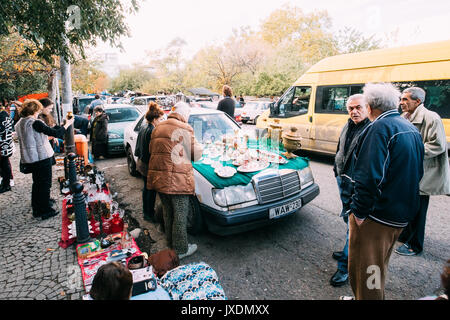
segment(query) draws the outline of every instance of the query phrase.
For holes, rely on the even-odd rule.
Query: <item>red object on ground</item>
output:
[[[69,239],[69,226],[72,222],[69,219],[67,213],[67,201],[68,200],[64,199],[62,205],[62,220],[61,235],[61,239],[58,245],[64,249],[65,249],[71,245],[76,241],[76,237],[74,238]],[[96,220],[92,217],[90,221],[92,227],[92,231],[90,234],[91,237],[95,237],[99,235],[99,231],[95,230],[95,226]]]
[[[82,275],[83,283],[86,293],[89,293],[92,283],[92,281],[99,267],[104,264],[108,261],[108,255],[114,250],[118,250],[122,249],[121,245],[117,244],[105,249],[99,250],[96,254],[95,252],[91,258],[85,259],[78,257],[78,263],[81,269]],[[143,254],[133,238],[131,238],[131,248],[136,249],[136,252],[126,259],[128,265],[129,260],[134,257]],[[120,232],[120,237],[124,236]],[[77,245],[77,250],[80,245]],[[114,238],[114,234],[111,236]],[[78,250],[75,251],[78,252]]]

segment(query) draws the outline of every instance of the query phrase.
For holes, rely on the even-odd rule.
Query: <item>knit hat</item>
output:
[[[184,118],[187,123],[189,118],[189,117],[191,110],[190,111],[190,106],[184,102],[180,101],[174,105],[172,113],[173,112],[180,114],[183,118]]]

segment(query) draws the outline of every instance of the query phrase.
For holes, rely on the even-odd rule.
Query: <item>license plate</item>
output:
[[[298,199],[282,206],[277,207],[269,209],[269,218],[271,219],[278,218],[285,215],[297,210],[301,208],[302,204],[301,203],[301,199]]]

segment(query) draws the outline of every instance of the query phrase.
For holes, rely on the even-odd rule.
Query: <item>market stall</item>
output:
[[[167,269],[161,272],[160,265],[169,265],[164,261],[164,252],[158,252],[149,258],[146,252],[142,252],[128,230],[128,224],[123,220],[124,212],[112,198],[109,186],[105,181],[104,172],[100,171],[93,165],[85,165],[84,160],[80,158],[75,161],[78,179],[83,185],[89,230],[92,241],[76,245],[77,262],[80,268],[84,287],[86,294],[82,299],[90,299],[89,293],[95,276],[101,266],[116,261],[122,264],[132,273],[133,282],[132,291],[132,300],[158,300],[227,299],[214,270],[204,262],[188,264],[180,266],[178,258],[173,250],[162,250],[172,252],[174,260]],[[65,249],[75,243],[77,238],[73,196],[70,190],[68,180],[64,177],[59,177],[60,190],[64,197],[62,205],[62,222],[60,246]],[[153,265],[157,266],[154,271]]]
[[[303,157],[293,157],[289,159],[285,156],[286,152],[284,145],[280,141],[266,138],[260,139],[251,139],[247,136],[236,133],[235,135],[223,136],[221,140],[216,140],[215,142],[207,141],[204,146],[202,158],[198,161],[193,163],[193,167],[203,176],[216,188],[223,188],[235,185],[247,185],[252,180],[253,176],[266,169],[273,169],[277,170],[288,169],[300,170],[308,166],[308,159]]]
[[[123,220],[124,210],[120,209],[118,203],[113,200],[108,184],[105,182],[104,173],[98,170],[95,166],[89,165],[85,165],[82,159],[76,162],[76,168],[79,180],[83,185],[83,191],[85,198],[86,210],[90,235],[93,238],[123,231]],[[75,208],[73,202],[73,196],[69,187],[69,181],[64,177],[59,177],[61,193],[65,196],[62,203],[62,217],[61,239],[59,244],[62,248],[66,248],[73,244],[76,240]]]

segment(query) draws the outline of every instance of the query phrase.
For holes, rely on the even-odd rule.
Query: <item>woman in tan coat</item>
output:
[[[191,161],[198,161],[202,154],[202,148],[195,138],[193,128],[187,123],[191,109],[185,102],[180,102],[175,105],[174,110],[169,116],[167,120],[160,123],[152,132],[150,147],[151,156],[148,167],[147,184],[147,189],[156,190],[160,197],[162,204],[165,230],[168,241],[171,246],[178,254],[180,259],[192,254],[197,250],[196,244],[188,244],[187,235],[187,216],[189,208],[189,198],[195,194],[195,186],[193,170]]]

